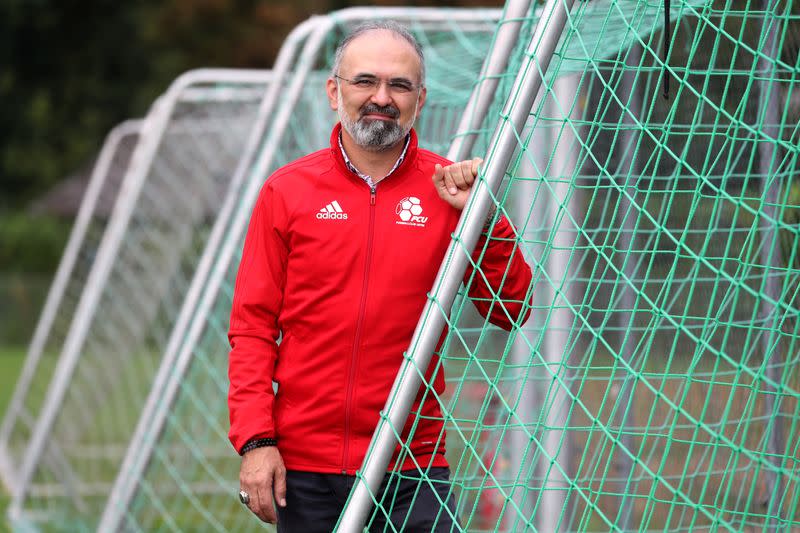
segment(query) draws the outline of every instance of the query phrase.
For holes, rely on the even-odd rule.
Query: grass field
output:
[[[24,347],[0,346],[0,417],[4,417],[7,406],[13,392],[15,384],[23,363],[26,351]],[[10,531],[6,518],[6,509],[9,502],[8,496],[4,486],[0,484],[0,532]]]

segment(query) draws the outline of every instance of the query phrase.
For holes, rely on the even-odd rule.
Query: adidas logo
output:
[[[347,220],[348,216],[343,210],[337,201],[333,201],[319,211],[316,215],[316,219],[328,220],[326,219],[343,220]]]

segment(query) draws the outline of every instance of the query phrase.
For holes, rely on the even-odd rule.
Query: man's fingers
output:
[[[439,188],[445,190],[451,194],[456,194],[458,189],[452,175],[452,165],[443,168],[438,162],[435,166],[435,171],[434,180]]]
[[[456,177],[456,181],[460,189],[464,190],[470,188],[474,182],[478,174],[480,165],[483,161],[482,159],[477,157],[470,160],[462,161],[451,166],[452,169]]]
[[[277,518],[272,501],[272,479],[268,477],[265,481],[252,484],[242,485],[242,489],[249,494],[250,500],[247,505],[251,511],[263,521],[270,523],[275,523]]]
[[[276,506],[273,501],[273,495],[281,506],[285,506],[286,486],[286,470],[279,452],[273,445],[254,449],[246,453],[242,460],[240,472],[240,488],[250,495],[249,509],[263,521],[271,523],[277,522]]]
[[[478,167],[483,161],[479,158],[459,162],[443,167],[439,164],[435,165],[434,169],[433,182],[439,193],[440,197],[458,209],[462,209],[468,195],[474,183],[478,171]]]
[[[474,178],[473,178],[470,167],[471,163],[467,161],[468,162],[460,162],[449,166],[446,170],[451,178],[453,183],[458,190],[450,192],[454,194],[459,190],[467,190],[470,188]]]
[[[474,181],[476,174],[472,169],[472,161],[464,161],[461,165],[461,174],[463,182],[463,187],[460,187],[465,190],[470,188]]]
[[[443,169],[442,165],[437,163],[436,165],[435,163],[434,180],[437,181],[441,181],[443,178]]]
[[[444,178],[445,184],[447,190],[451,195],[455,195],[458,191],[458,187],[456,182],[454,179],[452,171],[448,167],[448,171],[446,169]]]
[[[263,521],[265,519],[262,515],[259,491],[256,484],[252,486],[240,483],[241,489],[249,495],[249,500],[246,506]]]
[[[275,474],[273,485],[274,499],[280,507],[286,507],[286,470],[283,468],[278,468]]]
[[[264,521],[270,523],[276,523],[277,518],[273,503],[271,488],[272,484],[270,479],[266,486],[259,486],[258,491],[258,498],[260,505],[259,512],[255,513]]]
[[[465,179],[463,165],[460,163],[456,163],[443,168],[443,176],[445,187],[450,194],[453,195],[457,194],[459,190],[463,190],[467,188]]]
[[[440,188],[444,187],[444,171],[443,166],[437,163],[434,169],[433,181],[436,187]]]
[[[477,177],[479,171],[479,167],[482,162],[483,164],[483,159],[478,157],[474,157],[472,161],[471,169],[473,176]]]
[[[453,189],[454,185],[451,179],[448,175],[447,171],[442,165],[437,163],[434,168],[433,180],[435,187],[441,191],[447,191],[454,195]]]

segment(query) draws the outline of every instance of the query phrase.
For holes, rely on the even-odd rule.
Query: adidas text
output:
[[[345,220],[349,219],[347,213],[325,212],[319,212],[315,215],[317,219],[326,219]]]

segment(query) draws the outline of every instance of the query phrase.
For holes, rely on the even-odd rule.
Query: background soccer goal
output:
[[[52,524],[70,531],[87,528],[75,517],[100,514],[156,370],[161,352],[176,321],[198,258],[230,182],[230,176],[254,125],[261,96],[271,76],[268,71],[201,70],[188,73],[175,82],[142,123],[137,147],[85,283],[35,425],[27,442],[12,490],[11,518],[17,527]]]
[[[129,120],[118,125],[108,134],[94,167],[76,219],[40,316],[9,406],[0,427],[0,476],[8,489],[18,484],[18,468],[21,463],[61,349],[65,339],[81,293],[85,287],[104,230],[117,197],[139,135],[141,121]]]

